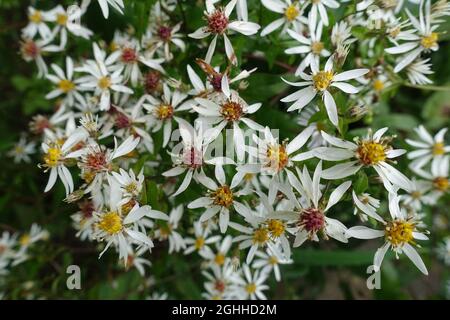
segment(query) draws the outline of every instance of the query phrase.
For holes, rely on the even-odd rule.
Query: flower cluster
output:
[[[79,210],[70,217],[80,239],[103,244],[100,256],[109,249],[115,251],[126,268],[134,265],[142,275],[151,264],[149,252],[167,247],[168,253],[197,254],[205,280],[203,297],[209,299],[265,299],[269,275],[281,282],[283,266],[295,263],[297,248],[311,241],[337,241],[345,246],[352,238],[365,239],[383,238],[372,262],[377,272],[389,248],[399,257],[403,252],[423,274],[427,269],[416,249],[421,247],[417,241],[428,240],[427,226],[422,222],[424,206],[434,206],[450,189],[449,175],[450,147],[445,144],[445,128],[433,136],[421,125],[415,130],[418,136],[405,139],[411,150],[395,148],[402,142],[387,127],[376,130],[368,129],[359,120],[376,113],[376,102],[389,87],[430,84],[431,66],[428,55],[439,48],[440,27],[450,13],[450,4],[441,0],[432,5],[430,0],[412,1],[414,12],[402,6],[403,1],[389,2],[373,12],[372,1],[361,1],[338,23],[335,15],[342,1],[326,0],[307,1],[263,0],[261,5],[281,16],[263,27],[252,21],[254,8],[244,0],[217,1],[205,0],[204,26],[190,33],[182,22],[171,20],[177,1],[157,1],[151,11],[147,28],[141,33],[116,31],[113,41],[108,45],[79,23],[91,2],[85,0],[79,9],[71,12],[60,6],[46,12],[29,7],[29,23],[23,30],[22,54],[25,60],[36,60],[39,72],[54,88],[44,96],[58,107],[52,116],[36,115],[30,125],[30,132],[41,144],[42,158],[39,167],[48,174],[47,193],[60,180],[66,191],[66,202],[77,203]],[[278,131],[256,120],[271,108],[266,101],[254,101],[245,94],[258,72],[252,63],[244,64],[245,55],[232,44],[248,39],[268,47],[273,39],[286,46],[285,53],[299,61],[278,82],[284,89],[272,103],[290,103],[286,111],[293,119],[295,134],[282,141],[278,137],[288,135],[282,128]],[[53,62],[47,68],[47,62],[65,50],[69,34],[88,43],[91,50],[80,56],[66,56],[64,63]],[[10,153],[17,161],[28,160],[36,144],[23,138]],[[125,4],[118,0],[98,0],[102,12],[107,19],[110,6],[122,14]],[[191,63],[181,65],[176,55],[185,51],[189,44]],[[357,26],[372,32],[357,41]],[[354,225],[353,212],[371,227]],[[7,251],[16,238],[3,235]],[[393,46],[380,52],[377,48],[387,41]],[[359,131],[348,130],[356,122],[360,125]],[[409,161],[408,171],[398,164]],[[301,88],[291,93],[291,87]],[[255,59],[262,59],[256,51]]]

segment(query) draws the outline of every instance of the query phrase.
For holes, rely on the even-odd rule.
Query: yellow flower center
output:
[[[25,246],[29,244],[31,240],[31,238],[29,234],[24,234],[20,237],[19,242],[22,246]]]
[[[375,91],[379,92],[383,90],[385,86],[383,81],[379,80],[381,79],[376,79],[373,83],[373,87]]]
[[[160,234],[162,238],[167,238],[170,234],[171,236],[172,230],[172,226],[168,224],[167,225],[161,226],[159,230],[160,232]]]
[[[158,106],[156,110],[156,114],[157,118],[161,120],[165,120],[170,118],[173,116],[174,110],[172,106],[167,104],[163,104],[159,106]]]
[[[365,165],[375,165],[385,160],[386,158],[386,148],[383,144],[372,141],[363,141],[357,150],[357,156],[361,162]]]
[[[253,236],[253,242],[254,244],[263,245],[269,240],[269,230],[265,228],[261,227],[261,228],[255,230]]]
[[[59,89],[65,93],[67,93],[71,91],[75,88],[75,84],[71,81],[66,79],[62,79],[58,84]]]
[[[104,214],[98,224],[98,227],[102,230],[111,235],[117,234],[121,231],[123,227],[121,218],[117,212],[113,211],[114,212],[109,212]]]
[[[448,190],[449,186],[449,180],[445,177],[438,177],[433,180],[433,186],[438,190],[444,192]]]
[[[40,11],[35,11],[34,13],[29,16],[29,20],[34,23],[37,24],[41,23],[42,21],[42,15]]]
[[[198,237],[195,241],[195,249],[198,250],[202,249],[205,243],[205,239],[202,237]]]
[[[105,77],[100,78],[98,81],[98,87],[103,90],[104,90],[108,89],[111,85],[111,81],[110,77],[105,76]]]
[[[122,215],[126,216],[132,210],[136,203],[137,202],[133,199],[131,199],[131,200],[121,206],[121,211]]]
[[[424,48],[429,49],[433,47],[437,44],[438,38],[439,38],[438,33],[432,32],[430,35],[422,37],[421,42],[421,44]]]
[[[311,43],[311,49],[314,54],[319,55],[322,51],[324,48],[324,43],[319,41],[318,41]]]
[[[285,12],[285,16],[287,20],[291,22],[292,21],[296,19],[299,14],[299,9],[293,4],[292,4],[286,8]]]
[[[250,283],[246,285],[245,289],[248,294],[252,294],[256,292],[256,288],[257,288],[255,283]]]
[[[229,186],[225,185],[220,187],[210,195],[213,199],[213,204],[216,205],[228,208],[232,205],[233,201],[233,193],[230,188]]]
[[[411,196],[412,198],[418,200],[416,199],[420,199],[422,195],[420,191],[413,191],[411,194]]]
[[[443,155],[445,153],[444,144],[445,143],[439,142],[435,144],[434,143],[432,150],[432,154],[436,156],[437,155]]]
[[[245,181],[249,182],[253,179],[255,175],[252,173],[246,173],[243,178]]]
[[[275,219],[270,219],[267,224],[268,228],[269,231],[272,237],[277,238],[284,234],[285,230],[285,226],[283,222],[281,220]]]
[[[221,107],[220,112],[223,118],[229,121],[235,121],[239,119],[242,115],[243,111],[242,107],[239,103],[230,101],[227,102],[221,105]]]
[[[269,261],[269,264],[273,265],[277,265],[278,263],[278,258],[274,256],[271,256],[268,261]]]
[[[327,89],[331,83],[333,79],[333,72],[331,71],[320,71],[314,75],[313,76],[313,84],[316,90],[321,91],[323,91]]]
[[[44,161],[47,167],[55,167],[58,165],[59,161],[61,158],[62,152],[60,148],[56,147],[52,148],[49,148],[47,152],[44,156]]]
[[[225,262],[225,255],[221,254],[223,253],[219,253],[215,255],[214,261],[215,263],[220,266],[224,264]]]
[[[389,223],[388,223],[385,229],[385,236],[390,243],[395,247],[400,246],[407,243],[414,243],[413,238],[413,232],[415,229],[414,223],[407,221],[399,220],[395,220]]]
[[[62,25],[60,26],[64,26],[66,25],[68,20],[68,16],[65,14],[57,14],[57,16],[56,20],[57,24]]]
[[[81,177],[84,181],[88,183],[92,182],[95,177],[95,172],[90,170],[87,170],[82,173]]]
[[[276,144],[278,145],[273,145],[268,147],[267,152],[267,156],[268,162],[267,166],[274,168],[278,171],[281,171],[288,164],[289,158],[284,144]]]
[[[125,191],[131,194],[134,194],[137,190],[138,188],[136,183],[135,182],[131,182],[131,183],[124,187]]]

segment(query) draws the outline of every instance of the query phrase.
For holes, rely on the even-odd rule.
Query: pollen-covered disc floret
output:
[[[311,238],[319,231],[323,229],[325,225],[325,216],[323,211],[319,209],[315,208],[311,208],[307,209],[303,209],[300,215],[298,222],[298,226],[302,228],[308,232]]]
[[[213,200],[213,204],[216,205],[228,208],[229,207],[233,204],[233,200],[234,196],[232,191],[230,187],[226,185],[224,185],[219,187],[213,192],[211,192],[210,196]]]
[[[414,241],[413,233],[416,227],[414,222],[406,220],[394,220],[393,222],[388,222],[385,228],[385,236],[386,240],[390,242],[393,247],[400,247],[407,243],[412,244],[416,243]]]
[[[375,165],[381,162],[386,160],[386,152],[388,147],[382,143],[368,140],[370,141],[361,141],[358,147],[357,152],[357,156],[361,163],[368,166]]]
[[[240,119],[243,113],[243,109],[241,104],[238,102],[236,102],[228,100],[221,105],[220,113],[225,120],[232,122],[232,121],[236,121]]]
[[[172,118],[174,113],[174,109],[172,105],[168,104],[161,104],[155,108],[156,117],[160,120],[166,120]]]
[[[222,9],[217,9],[211,14],[207,16],[207,27],[209,32],[216,34],[223,34],[227,29],[227,28],[229,21],[229,20]]]
[[[313,75],[312,79],[314,88],[319,91],[323,91],[327,90],[331,83],[334,75],[332,71],[319,71],[319,72]]]

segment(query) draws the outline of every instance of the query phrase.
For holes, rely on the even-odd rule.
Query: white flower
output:
[[[228,31],[234,31],[242,34],[248,36],[256,34],[260,27],[258,24],[246,21],[242,21],[238,20],[234,21],[230,21],[230,16],[237,3],[237,0],[231,0],[225,8],[215,8],[211,0],[206,0],[206,9],[205,14],[207,21],[207,26],[200,28],[193,33],[189,34],[190,37],[197,39],[202,39],[207,37],[210,35],[215,35],[209,46],[207,54],[205,59],[207,63],[210,63],[215,50],[218,36],[223,35],[226,54],[228,58],[233,64],[237,64],[237,59],[234,53],[234,50],[230,41],[227,35]]]
[[[81,17],[83,13],[82,10],[74,9],[76,10],[70,10],[73,8],[69,7],[66,12],[62,5],[58,5],[47,13],[48,20],[57,24],[53,32],[57,34],[60,33],[61,37],[61,45],[63,48],[67,44],[68,32],[76,36],[78,36],[88,40],[91,36],[93,34],[92,31],[85,27],[81,26],[78,22]]]
[[[73,158],[77,158],[83,154],[83,150],[71,150],[75,145],[87,137],[86,131],[78,129],[72,133],[62,145],[56,141],[49,141],[42,144],[42,149],[44,153],[44,163],[40,165],[47,171],[50,170],[49,179],[44,191],[45,192],[49,191],[54,185],[58,176],[63,183],[66,191],[66,195],[74,191],[74,186],[71,174],[67,167],[65,165],[66,161]]]
[[[209,124],[216,125],[215,132],[210,134],[214,137],[217,137],[228,124],[232,125],[234,142],[237,158],[240,162],[244,159],[245,153],[245,148],[244,133],[239,125],[241,122],[248,126],[252,130],[260,131],[263,127],[245,116],[255,113],[262,105],[261,103],[257,103],[249,105],[234,91],[228,93],[230,94],[223,98],[218,102],[202,98],[195,98],[195,101],[201,106],[193,106],[193,109],[202,116],[198,120]]]
[[[113,71],[107,69],[118,59],[120,52],[115,52],[106,59],[106,53],[100,49],[96,43],[94,43],[93,48],[96,61],[87,61],[83,67],[77,68],[74,70],[88,73],[91,75],[80,78],[81,86],[89,90],[94,91],[94,94],[100,96],[100,110],[109,110],[110,106],[110,99],[111,91],[133,94],[133,90],[123,85],[123,76],[121,75],[124,68],[123,67],[117,68]]]
[[[315,98],[317,94],[321,94],[329,118],[333,125],[338,126],[338,113],[335,101],[333,97],[329,91],[330,87],[334,87],[347,93],[354,94],[359,91],[357,88],[343,81],[357,78],[362,76],[369,72],[369,69],[356,69],[335,74],[333,70],[333,60],[331,56],[326,63],[324,70],[320,70],[314,59],[311,60],[310,66],[312,71],[312,75],[307,75],[302,72],[300,76],[303,81],[294,83],[283,80],[287,83],[293,86],[300,87],[307,87],[289,95],[281,100],[283,102],[289,102],[296,101],[287,109],[290,111],[301,109],[304,107]]]
[[[306,20],[302,15],[302,10],[300,7],[300,3],[296,1],[286,0],[262,0],[261,3],[269,10],[283,15],[283,17],[275,20],[265,27],[261,32],[261,36],[263,37],[269,34],[283,26],[281,33],[282,35],[288,27],[292,26],[295,31],[300,31],[302,24],[305,24]]]
[[[352,38],[351,27],[346,21],[341,21],[336,23],[335,24],[332,29],[331,40],[332,44],[336,47],[352,44],[356,39]]]
[[[354,209],[354,213],[355,215],[359,215],[361,219],[361,221],[366,221],[368,220],[368,216],[374,217],[376,215],[372,214],[378,209],[380,205],[380,201],[371,196],[367,193],[363,193],[360,195],[356,195],[356,194],[353,190],[352,195],[356,206]],[[365,212],[370,212],[370,214],[369,215]]]
[[[143,40],[144,46],[149,52],[151,56],[155,52],[160,52],[157,50],[162,50],[165,60],[169,61],[173,59],[173,55],[170,49],[170,45],[173,44],[177,47],[184,53],[186,46],[182,39],[183,35],[179,32],[182,23],[179,23],[173,26],[172,26],[164,22],[156,23],[156,24],[151,31],[150,34],[145,35]]]
[[[93,235],[95,220],[93,215],[94,211],[99,211],[102,205],[97,202],[95,197],[91,200],[85,200],[78,203],[79,211],[70,216],[73,221],[73,226],[77,231],[76,236],[83,240],[94,240]]]
[[[419,58],[406,67],[406,70],[409,81],[413,84],[420,85],[426,85],[434,82],[426,76],[435,73],[431,68],[432,66],[430,62],[429,64],[430,58],[424,60]]]
[[[375,272],[379,271],[384,257],[388,249],[392,249],[396,253],[397,259],[399,254],[405,253],[421,272],[427,275],[428,272],[421,258],[412,245],[416,245],[415,240],[428,240],[428,237],[422,232],[417,229],[418,222],[412,219],[407,217],[406,210],[399,208],[399,200],[398,195],[389,193],[389,211],[391,216],[391,220],[387,222],[377,214],[379,220],[384,226],[384,230],[377,230],[362,226],[356,226],[348,229],[346,234],[348,238],[354,237],[360,239],[370,239],[384,237],[385,243],[375,254],[373,265]]]
[[[221,240],[219,235],[209,237],[209,230],[199,222],[194,222],[194,232],[195,238],[186,238],[185,243],[187,247],[184,252],[184,254],[189,254],[195,251],[199,253],[203,252],[207,249],[209,244],[217,243]]]
[[[320,189],[320,181],[322,174],[322,162],[320,161],[316,168],[312,180],[306,166],[303,167],[303,172],[296,170],[299,178],[292,176],[290,180],[292,185],[297,192],[301,195],[301,200],[297,198],[290,188],[283,188],[282,192],[285,193],[295,211],[274,212],[271,217],[288,221],[293,227],[295,235],[294,247],[300,246],[308,239],[314,241],[319,241],[318,234],[320,231],[326,238],[331,237],[343,243],[347,242],[345,235],[347,228],[338,220],[327,217],[325,214],[332,206],[339,202],[351,185],[351,181],[344,182],[333,190],[326,204],[321,201],[323,195]]]
[[[25,137],[23,135],[20,139],[14,146],[7,154],[10,157],[14,158],[14,162],[17,163],[24,162],[28,163],[31,161],[30,156],[31,155],[35,153],[35,149],[36,145],[34,142],[27,142]]]
[[[406,139],[406,142],[413,147],[417,148],[417,150],[412,151],[407,154],[407,159],[414,159],[409,166],[420,169],[431,161],[442,158],[445,154],[450,153],[450,146],[445,146],[445,135],[448,129],[449,128],[444,128],[439,131],[433,138],[423,125],[421,125],[413,130],[418,134],[419,140]]]
[[[73,80],[73,71],[74,73],[73,61],[70,57],[66,57],[66,73],[57,65],[52,63],[51,67],[56,75],[51,74],[47,74],[46,78],[56,85],[56,89],[55,89],[46,95],[46,99],[53,99],[61,95],[65,95],[64,100],[70,107],[74,105],[75,99],[78,101],[83,101],[83,96],[78,92],[84,89],[80,84],[80,80]]]
[[[274,272],[276,281],[281,282],[281,273],[279,265],[288,264],[294,263],[292,259],[287,259],[283,256],[279,255],[278,251],[272,251],[268,248],[265,253],[258,251],[256,253],[256,258],[252,266],[255,269],[261,269],[261,272],[268,274],[272,271]]]
[[[128,255],[127,260],[125,264],[125,268],[127,269],[131,267],[135,267],[138,271],[141,276],[145,276],[145,266],[149,267],[152,265],[150,261],[141,257],[146,251],[145,247],[140,248],[136,253],[130,252]]]
[[[119,173],[113,171],[112,174],[119,184],[124,197],[123,198],[120,204],[126,204],[131,200],[138,197],[142,191],[144,179],[143,170],[140,171],[137,177],[131,168],[128,173],[123,169],[119,167]]]
[[[320,147],[313,150],[314,155],[320,159],[328,161],[334,161],[351,160],[326,169],[322,174],[323,179],[341,179],[353,175],[364,167],[373,167],[380,177],[386,189],[391,192],[395,192],[397,187],[407,191],[412,190],[411,181],[402,173],[389,164],[388,161],[404,154],[407,150],[399,149],[393,149],[391,145],[392,137],[381,137],[388,129],[387,127],[378,130],[373,135],[371,129],[365,138],[361,139],[357,139],[356,143],[334,137],[322,131],[323,137],[332,147]]]
[[[439,25],[431,25],[430,6],[430,0],[422,0],[420,3],[420,16],[419,20],[406,9],[409,18],[417,34],[410,34],[408,38],[403,44],[398,44],[394,47],[385,49],[386,52],[390,54],[404,54],[395,67],[393,72],[398,73],[415,60],[422,52],[437,51],[439,47],[438,43],[439,33],[435,32]],[[425,11],[424,7],[425,4]]]
[[[241,203],[235,200],[235,198],[240,196],[240,193],[233,191],[236,185],[227,185],[225,173],[221,164],[216,164],[215,176],[219,184],[219,185],[210,178],[205,176],[198,176],[198,181],[207,188],[210,189],[206,196],[198,198],[188,204],[188,209],[206,208],[199,221],[204,222],[209,220],[217,214],[219,213],[219,225],[221,233],[225,233],[228,227],[230,219],[230,211],[232,208],[238,213],[245,217],[248,215],[248,209]]]
[[[309,38],[306,37],[299,32],[288,29],[287,31],[290,36],[301,44],[298,46],[292,47],[285,50],[285,54],[307,54],[300,64],[295,74],[298,76],[303,72],[303,70],[311,64],[311,60],[315,59],[315,64],[319,66],[320,57],[327,57],[331,54],[327,49],[326,51],[324,44],[321,40],[323,25],[321,21],[316,25],[312,25],[309,19]]]
[[[42,39],[47,39],[52,37],[52,32],[45,22],[49,20],[49,16],[48,12],[41,11],[34,8],[30,6],[28,9],[28,24],[22,31],[24,38],[34,38],[38,32]]]
[[[161,225],[155,232],[155,237],[161,241],[168,240],[169,242],[169,254],[173,252],[177,252],[181,250],[186,248],[186,244],[184,239],[176,230],[181,219],[183,214],[183,205],[178,206],[173,208],[170,213],[169,218],[167,223]]]
[[[402,204],[407,208],[409,208],[417,212],[422,209],[422,204],[433,205],[435,204],[435,198],[431,195],[427,194],[431,187],[429,181],[419,180],[413,178],[411,181],[412,185],[412,189],[406,194],[399,195]]]
[[[44,229],[35,223],[33,223],[31,227],[29,232],[24,233],[19,237],[18,242],[20,246],[19,250],[15,253],[13,258],[14,260],[11,265],[15,266],[19,264],[28,259],[27,251],[31,245],[39,241],[48,239],[49,235],[48,231]]]
[[[29,38],[24,39],[21,43],[21,47],[20,49],[22,57],[27,62],[31,61],[35,61],[38,68],[38,78],[46,75],[48,71],[47,66],[42,56],[43,53],[52,52],[58,52],[63,50],[63,47],[51,44],[55,37],[50,37],[45,39],[40,39],[35,41]]]
[[[175,113],[181,111],[186,110],[187,106],[185,103],[182,103],[187,96],[187,95],[175,89],[172,92],[167,84],[163,84],[163,94],[160,99],[160,100],[149,96],[148,101],[150,103],[144,103],[143,106],[155,120],[156,124],[151,131],[156,132],[163,128],[163,148],[167,145],[170,139],[172,132],[172,122],[173,118],[176,122],[179,118],[175,116]]]
[[[443,157],[437,158],[432,162],[431,167],[431,172],[426,171],[422,168],[410,167],[414,172],[421,177],[427,180],[429,188],[434,190],[430,195],[436,200],[445,193],[449,191],[450,186],[449,173],[450,160],[450,156],[445,156]]]
[[[204,259],[209,261],[211,264],[216,265],[220,267],[229,262],[230,258],[227,256],[228,252],[231,247],[233,238],[229,235],[225,236],[221,242],[216,241],[216,249],[214,252],[211,248],[207,246],[201,251],[199,253]]]
[[[130,80],[133,86],[137,86],[138,81],[142,79],[142,74],[139,67],[139,62],[150,68],[158,71],[165,74],[165,71],[160,64],[164,62],[163,58],[157,59],[152,59],[148,57],[143,53],[141,53],[141,48],[138,41],[132,40],[133,41],[128,41],[119,49],[114,52],[120,52],[120,56],[118,60],[120,65],[124,66],[124,82]]]
[[[242,269],[243,271],[243,275],[234,275],[232,279],[233,283],[231,291],[232,290],[235,295],[241,299],[246,299],[257,300],[255,299],[265,300],[267,299],[263,292],[265,290],[270,288],[264,283],[267,279],[267,274],[259,270],[255,270],[253,275],[248,265],[244,264]]]
[[[214,300],[231,299],[236,299],[237,296],[232,287],[232,281],[234,277],[234,273],[233,268],[231,264],[226,262],[220,266],[215,264],[210,266],[210,270],[212,271],[212,274],[206,271],[202,271],[202,275],[206,277],[208,281],[204,282],[204,286],[207,292],[203,293],[202,296],[206,299]]]

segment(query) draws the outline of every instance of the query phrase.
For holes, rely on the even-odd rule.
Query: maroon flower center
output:
[[[94,207],[93,202],[89,200],[82,201],[84,202],[79,203],[79,207],[82,214],[84,218],[88,218],[92,217],[94,209]]]
[[[33,40],[28,40],[23,43],[22,42],[21,51],[24,56],[35,59],[37,57],[39,53],[39,48]]]
[[[226,286],[224,282],[221,280],[216,280],[214,286],[214,287],[217,291],[221,293],[224,292]]]
[[[149,71],[145,76],[145,88],[148,93],[150,93],[154,91],[158,88],[160,82],[161,76],[159,72],[155,71]]]
[[[86,158],[85,163],[86,167],[93,171],[97,171],[108,170],[108,166],[105,152],[99,151],[98,152],[94,152],[87,155]]]
[[[138,58],[135,50],[131,48],[125,48],[122,50],[122,54],[121,58],[123,62],[127,63],[131,63],[136,62]]]
[[[30,123],[30,128],[31,132],[38,135],[43,133],[45,129],[52,127],[48,119],[48,118],[45,117],[41,115],[36,115]]]
[[[216,75],[215,75],[210,78],[210,83],[214,89],[216,91],[221,92],[222,90],[221,86],[222,78],[223,76],[220,74]]]
[[[117,112],[115,119],[115,126],[119,129],[126,128],[131,126],[131,122],[129,118],[124,114],[120,112]]]
[[[170,41],[172,34],[172,30],[170,27],[166,26],[160,26],[157,31],[157,33],[160,39],[166,42]]]
[[[208,31],[212,33],[218,34],[222,34],[226,31],[229,21],[228,19],[222,10],[216,10],[216,11],[211,14],[211,15],[207,16],[208,27]]]
[[[298,225],[302,227],[307,231],[312,234],[314,234],[321,230],[324,227],[325,223],[325,218],[324,214],[321,210],[314,208],[310,208],[302,211],[299,220]]]

